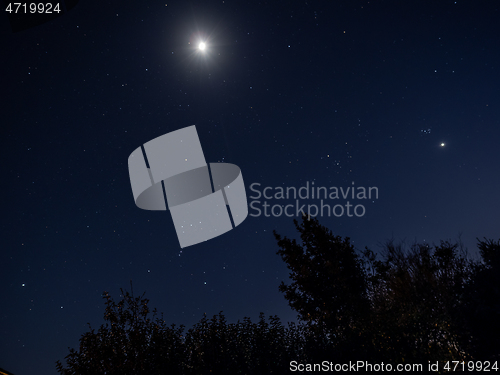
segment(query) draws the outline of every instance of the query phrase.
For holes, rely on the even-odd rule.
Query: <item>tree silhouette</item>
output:
[[[252,374],[276,374],[287,373],[290,361],[301,357],[300,350],[292,344],[300,344],[300,328],[292,324],[288,328],[282,325],[278,317],[273,315],[267,323],[262,312],[257,323],[252,323],[249,317],[235,324],[228,324],[221,312],[220,313],[209,320],[205,317],[187,332],[185,343],[187,356],[186,361],[189,365],[190,373],[197,374],[235,374],[239,373]]]
[[[462,335],[464,319],[461,309],[464,296],[464,289],[470,281],[472,274],[472,262],[468,260],[465,253],[457,251],[458,245],[444,242],[434,248],[426,244],[415,244],[406,250],[401,246],[389,242],[382,261],[375,265],[377,277],[373,278],[370,285],[375,333],[376,347],[381,348],[379,356],[396,361],[409,360],[415,361],[454,360],[465,359],[465,352],[459,340]]]
[[[491,240],[477,241],[482,261],[471,260],[463,248],[445,241],[439,245],[417,244],[408,247],[388,241],[380,257],[368,248],[358,255],[349,239],[334,235],[314,218],[303,217],[300,225],[293,220],[301,238],[301,243],[274,233],[279,248],[278,252],[290,270],[291,284],[280,283],[279,289],[299,316],[300,323],[283,325],[276,315],[265,319],[263,313],[255,324],[248,318],[229,324],[221,312],[209,319],[205,316],[191,328],[168,326],[155,310],[150,311],[147,298],[121,290],[121,300],[116,302],[105,292],[105,324],[82,335],[78,351],[72,348],[66,358],[66,369],[59,360],[56,364],[57,371],[62,375],[169,374],[289,374],[291,360],[300,363],[320,363],[325,360],[341,363],[360,360],[385,361],[392,363],[425,363],[429,361],[500,360],[500,243]]]
[[[466,319],[465,328],[469,335],[463,337],[463,342],[470,342],[471,352],[475,358],[480,359],[500,360],[500,240],[496,241],[485,239],[483,241],[478,239],[478,246],[482,259],[482,263],[475,265],[474,276],[471,282],[465,292],[464,311]]]
[[[174,374],[181,373],[182,357],[184,351],[182,338],[183,328],[167,327],[164,321],[157,316],[156,310],[153,311],[153,319],[149,319],[150,311],[147,305],[149,301],[143,296],[135,297],[127,291],[125,293],[121,290],[123,299],[116,303],[106,291],[104,297],[106,306],[104,318],[106,322],[96,331],[89,326],[91,330],[81,337],[79,350],[71,349],[66,359],[69,368],[64,368],[59,360],[55,363],[59,373],[66,375],[125,374],[147,374],[164,373],[168,369],[169,373]]]
[[[279,246],[278,252],[290,270],[291,284],[281,283],[279,289],[299,316],[314,332],[317,351],[308,352],[309,357],[315,353],[335,353],[343,358],[388,360],[398,363],[413,361],[456,360],[496,358],[500,351],[500,242],[480,241],[478,245],[483,263],[471,260],[464,249],[455,244],[445,241],[436,246],[416,244],[407,248],[389,241],[380,257],[367,248],[358,256],[347,238],[336,236],[314,218],[303,217],[300,225],[294,220],[295,227],[300,234],[301,242],[274,234]]]
[[[331,231],[319,224],[318,219],[303,216],[301,224],[294,220],[295,226],[300,235],[302,241],[301,245],[294,239],[283,238],[274,231],[274,235],[278,243],[279,248],[277,252],[285,262],[290,270],[291,285],[281,283],[279,290],[284,293],[291,307],[299,313],[300,320],[306,321],[319,338],[323,333],[330,343],[334,341],[339,349],[342,345],[344,351],[343,356],[347,355],[350,350],[350,345],[359,346],[364,346],[362,338],[369,313],[369,301],[367,293],[367,281],[362,263],[350,242],[349,238],[343,238],[333,235]]]
[[[173,325],[169,327],[157,315],[155,309],[151,317],[147,299],[143,296],[135,297],[130,293],[122,291],[122,298],[117,304],[108,293],[104,293],[106,307],[104,317],[105,323],[96,331],[90,327],[90,331],[81,336],[79,350],[71,349],[66,357],[67,367],[57,360],[56,367],[58,372],[65,375],[128,374],[140,375],[169,374],[283,374],[288,373],[290,360],[305,360],[304,350],[307,346],[302,326],[291,324],[286,327],[282,324],[277,316],[271,316],[267,322],[262,312],[257,323],[252,323],[249,317],[232,324],[227,322],[222,312],[210,319],[205,316],[185,333],[183,325],[177,328]]]

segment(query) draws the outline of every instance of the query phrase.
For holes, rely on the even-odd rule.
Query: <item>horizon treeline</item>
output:
[[[298,323],[282,323],[277,315],[266,318],[262,312],[256,323],[246,317],[236,323],[228,323],[222,312],[209,319],[206,315],[192,327],[168,325],[156,311],[149,308],[147,298],[122,291],[118,303],[105,291],[105,324],[82,335],[79,350],[71,349],[66,358],[66,368],[60,361],[56,362],[57,372],[68,375],[109,374],[287,374],[299,364],[343,363],[365,361],[370,363],[415,364],[441,363],[440,372],[445,372],[444,364],[463,360],[465,370],[478,369],[479,364],[498,367],[500,356],[500,240],[478,240],[480,259],[472,259],[459,244],[442,241],[439,245],[415,244],[408,246],[387,241],[381,254],[376,254],[369,248],[357,253],[349,238],[335,235],[315,218],[303,218],[300,224],[294,219],[295,226],[300,235],[300,241],[274,234],[278,247],[277,253],[291,270],[289,283],[282,282],[279,288],[293,310],[298,313]]]

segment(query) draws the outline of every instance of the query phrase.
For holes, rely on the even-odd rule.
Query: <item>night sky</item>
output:
[[[54,361],[63,359],[85,331],[103,323],[103,291],[108,291],[118,301],[121,287],[130,290],[130,279],[136,295],[146,292],[151,307],[157,307],[168,323],[191,325],[222,310],[230,323],[249,315],[255,321],[260,311],[293,322],[296,317],[277,287],[289,275],[271,231],[297,238],[292,220],[300,216],[264,216],[251,208],[245,221],[229,233],[181,250],[170,212],[141,210],[134,204],[128,169],[128,157],[137,147],[159,136],[195,124],[207,163],[230,162],[240,167],[249,203],[257,207],[296,204],[295,199],[258,198],[253,188],[274,195],[279,187],[357,187],[377,187],[379,196],[368,199],[325,199],[325,205],[363,205],[365,215],[317,217],[337,235],[350,237],[357,250],[367,246],[379,253],[385,240],[437,243],[441,240],[462,240],[472,256],[477,256],[476,237],[499,239],[500,41],[499,3],[494,1],[273,1],[269,2],[213,1],[80,1],[75,8],[54,20],[20,32],[11,33],[5,11],[1,17],[1,141],[2,211],[0,345],[0,367],[19,375],[56,373]],[[320,200],[309,197],[299,203],[320,205]],[[198,50],[199,41],[207,43],[205,51]]]

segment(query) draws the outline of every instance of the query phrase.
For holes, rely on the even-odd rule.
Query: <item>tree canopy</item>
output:
[[[82,335],[78,350],[72,348],[66,358],[66,368],[60,361],[56,362],[57,371],[63,375],[112,374],[284,374],[290,372],[290,363],[317,363],[326,360],[339,363],[351,360],[397,363],[425,363],[429,361],[500,360],[500,241],[478,240],[480,259],[471,259],[461,246],[443,240],[439,245],[417,244],[406,246],[388,241],[380,255],[366,248],[362,251],[355,250],[349,239],[335,235],[314,218],[303,217],[301,224],[294,220],[295,226],[300,235],[300,241],[274,234],[278,247],[277,253],[290,269],[290,283],[281,282],[279,288],[292,309],[298,312],[299,323],[283,324],[277,316],[260,316],[256,324],[248,318],[229,324],[222,312],[209,319],[205,316],[191,328],[167,324],[154,308],[151,312],[148,299],[123,290],[118,303],[106,291],[103,295],[106,305],[103,324],[96,330],[89,326],[89,331]]]
[[[135,297],[130,292],[122,290],[121,300],[117,303],[108,293],[104,293],[106,308],[104,317],[105,323],[97,330],[91,329],[80,338],[80,346],[78,350],[72,349],[66,357],[66,367],[59,361],[55,362],[58,373],[66,375],[85,375],[106,374],[110,375],[165,374],[281,374],[288,373],[289,363],[292,359],[300,360],[307,345],[301,326],[293,324],[283,325],[277,316],[271,316],[266,320],[262,313],[257,323],[253,323],[248,317],[236,323],[228,323],[221,312],[209,319],[205,316],[191,328],[186,330],[184,326],[167,326],[164,320],[148,307],[149,300],[142,296]]]
[[[291,284],[281,283],[280,288],[292,309],[297,311],[300,319],[312,326],[324,326],[330,333],[329,342],[337,352],[359,359],[369,358],[396,362],[446,360],[489,359],[498,358],[500,351],[500,241],[486,240],[478,242],[481,260],[474,260],[469,257],[466,250],[458,245],[443,240],[439,245],[417,244],[406,246],[389,241],[380,255],[367,248],[357,254],[349,239],[334,235],[316,219],[304,216],[300,224],[293,220],[302,242],[274,234],[279,246],[278,252],[290,270]],[[345,348],[351,348],[347,354]]]

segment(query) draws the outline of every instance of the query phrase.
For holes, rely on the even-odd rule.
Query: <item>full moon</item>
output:
[[[200,42],[198,46],[199,50],[204,51],[206,47],[206,44],[204,42]]]

